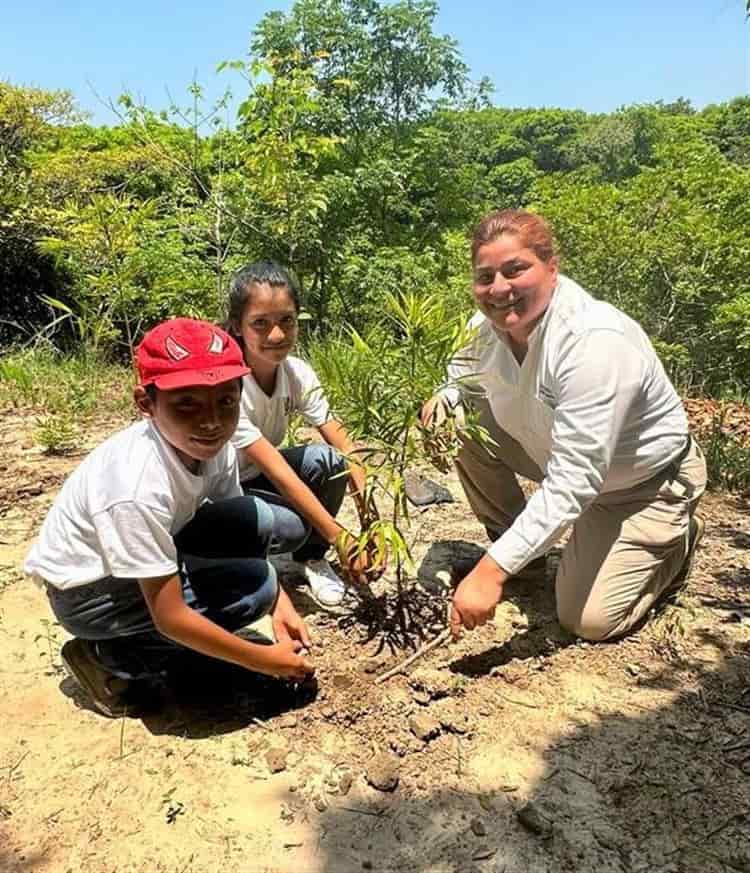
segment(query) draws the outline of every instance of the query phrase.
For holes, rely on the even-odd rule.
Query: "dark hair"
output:
[[[476,259],[480,248],[507,233],[518,236],[525,247],[531,249],[542,262],[549,262],[556,254],[556,243],[550,227],[546,220],[537,214],[528,211],[516,209],[507,209],[490,213],[481,220],[473,232],[471,247],[472,263],[476,263]]]
[[[235,274],[230,282],[225,329],[236,336],[240,332],[239,328],[245,308],[252,295],[253,286],[266,284],[274,288],[285,288],[292,300],[296,313],[300,312],[300,299],[298,283],[290,271],[276,262],[272,261],[257,261],[244,267]]]

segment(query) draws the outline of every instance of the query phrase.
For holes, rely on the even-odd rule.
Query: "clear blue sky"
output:
[[[725,101],[750,92],[750,22],[745,22],[743,0],[515,0],[442,0],[436,31],[456,38],[474,79],[486,75],[496,84],[495,103],[506,106],[556,106],[608,112],[623,104],[688,97],[699,109],[708,103]],[[227,0],[216,5],[185,0],[179,4],[139,0],[118,4],[78,0],[6,0],[0,32],[0,79],[51,89],[66,88],[74,92],[81,107],[91,112],[96,123],[114,123],[116,119],[99,101],[93,91],[106,100],[128,89],[156,109],[168,105],[167,92],[187,103],[186,88],[195,73],[210,97],[220,94],[229,82],[239,94],[243,84],[227,74],[215,74],[218,62],[247,55],[250,32],[267,10],[290,8],[289,0]]]

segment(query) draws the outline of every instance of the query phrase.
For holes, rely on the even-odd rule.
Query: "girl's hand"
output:
[[[315,666],[301,654],[305,648],[299,640],[286,638],[270,646],[263,646],[263,652],[256,665],[253,669],[276,678],[301,681],[315,674]]]
[[[352,582],[366,586],[380,578],[385,571],[387,563],[385,554],[378,558],[378,550],[365,548],[360,551],[357,541],[350,533],[346,532],[338,538],[336,546],[340,563],[347,576]]]
[[[280,588],[276,604],[271,614],[273,633],[278,643],[290,641],[296,641],[301,644],[300,648],[310,649],[311,641],[308,629],[304,621],[294,607],[287,594]]]
[[[449,411],[447,405],[442,397],[437,393],[424,403],[421,409],[420,416],[420,422],[423,428],[428,429],[439,427],[447,417]]]

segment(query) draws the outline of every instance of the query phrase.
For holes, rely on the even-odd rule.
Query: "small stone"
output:
[[[280,728],[287,729],[294,728],[298,725],[298,720],[296,715],[292,713],[289,713],[282,716],[279,720],[278,724]]]
[[[392,738],[389,744],[391,749],[397,756],[401,758],[405,757],[408,751],[407,747],[401,742],[397,738]]]
[[[273,774],[281,772],[285,770],[287,765],[287,753],[284,749],[272,748],[266,754],[266,762],[271,773]]]
[[[487,836],[487,831],[485,826],[481,819],[475,817],[470,823],[470,827],[475,836],[482,837]]]
[[[324,797],[321,795],[316,795],[313,800],[313,804],[316,810],[321,813],[327,810],[328,804]]]
[[[637,665],[629,662],[626,666],[626,670],[630,675],[634,676],[638,676],[641,671],[640,667]]]
[[[380,791],[387,792],[391,792],[395,790],[399,783],[399,761],[393,756],[385,752],[381,752],[370,761],[365,774],[367,782],[373,787]]]
[[[427,706],[431,702],[432,698],[429,692],[425,690],[421,689],[417,689],[412,692],[412,696],[415,702],[421,706]]]
[[[342,771],[339,776],[339,781],[338,786],[340,794],[343,796],[347,795],[353,783],[353,774],[348,771]]]
[[[428,742],[439,735],[441,731],[441,726],[438,721],[428,714],[415,714],[410,717],[408,722],[411,732],[419,739],[425,742]]]
[[[543,837],[549,837],[552,833],[552,822],[542,814],[534,804],[530,802],[517,811],[517,817],[520,823],[529,831]]]
[[[478,794],[478,800],[479,804],[484,811],[489,812],[494,812],[495,808],[493,800],[491,795],[485,794]]]
[[[327,705],[321,708],[321,714],[325,719],[330,720],[334,718],[336,714],[336,710],[330,705]]]
[[[380,671],[381,666],[381,662],[375,659],[369,659],[365,661],[363,669],[366,674],[374,674]]]
[[[471,724],[467,712],[458,706],[455,701],[448,699],[437,703],[432,711],[444,731],[460,735],[466,735],[471,729]]]
[[[479,846],[474,852],[471,857],[475,861],[487,860],[493,857],[497,852],[497,848],[489,846]]]

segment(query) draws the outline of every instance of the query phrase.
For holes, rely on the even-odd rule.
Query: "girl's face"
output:
[[[277,367],[291,351],[295,344],[298,332],[298,317],[293,298],[286,287],[273,287],[264,283],[254,285],[244,310],[239,328],[244,344],[245,361],[251,367],[265,364]]]
[[[558,278],[558,263],[556,257],[547,262],[540,260],[532,249],[525,248],[517,235],[506,233],[479,248],[474,266],[473,291],[478,307],[492,323],[496,330],[507,332],[516,342],[525,343],[533,329],[548,307]]]

